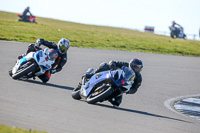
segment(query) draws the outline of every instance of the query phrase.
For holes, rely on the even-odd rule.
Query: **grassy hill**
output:
[[[39,38],[43,38],[47,40],[57,42],[61,38],[67,38],[71,42],[71,46],[107,49],[122,50],[155,53],[170,54],[179,55],[200,56],[200,41],[196,41],[177,39],[172,39],[166,36],[158,35],[151,33],[145,33],[137,31],[118,28],[99,26],[82,24],[52,19],[37,17],[38,24],[19,22],[15,21],[19,18],[15,15],[17,14],[0,11],[0,40],[4,40],[24,42],[28,42],[33,43]]]

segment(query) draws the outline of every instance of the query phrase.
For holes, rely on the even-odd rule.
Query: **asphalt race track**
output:
[[[68,52],[68,61],[61,72],[54,74],[48,83],[43,84],[37,77],[35,81],[31,79],[27,81],[14,80],[8,75],[8,71],[15,63],[17,56],[20,55],[26,51],[28,43],[24,43],[4,41],[0,41],[0,120],[0,124],[4,124],[10,126],[14,126],[27,129],[34,129],[44,131],[51,133],[133,133],[200,133],[200,121],[174,112],[168,109],[164,104],[166,100],[177,97],[191,95],[200,95],[200,57],[193,57],[166,55],[132,52],[94,49],[71,47]],[[72,99],[71,94],[73,87],[76,87],[82,76],[87,69],[91,67],[96,69],[101,62],[109,62],[110,60],[127,61],[134,57],[138,57],[143,60],[144,66],[142,73],[143,81],[141,86],[136,94],[132,95],[124,95],[122,103],[118,109],[112,107],[109,102],[105,102],[93,105],[88,104],[83,101],[79,101]]]

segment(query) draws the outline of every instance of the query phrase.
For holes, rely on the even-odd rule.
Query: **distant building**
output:
[[[156,29],[152,26],[145,26],[144,30],[146,31],[144,32],[150,32],[154,33],[154,29]]]

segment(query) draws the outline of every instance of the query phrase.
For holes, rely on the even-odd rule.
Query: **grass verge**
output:
[[[196,41],[177,39],[173,39],[169,37],[155,34],[151,33],[145,33],[137,31],[125,29],[109,27],[82,24],[63,21],[53,19],[37,17],[38,24],[19,22],[15,21],[19,18],[15,15],[17,14],[0,11],[0,40],[4,40],[24,42],[28,42],[33,43],[39,38],[43,38],[50,41],[58,42],[59,39],[63,38],[67,38],[71,42],[71,46],[82,47],[105,49],[121,50],[153,53],[170,54],[177,55],[200,56],[200,41]]]
[[[44,132],[33,130],[26,130],[15,127],[11,127],[3,125],[0,125],[0,133],[46,133],[48,132]]]

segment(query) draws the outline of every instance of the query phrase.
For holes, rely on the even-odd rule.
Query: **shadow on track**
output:
[[[142,111],[135,110],[131,109],[121,108],[122,107],[116,108],[110,105],[100,104],[99,103],[95,104],[95,105],[103,107],[107,107],[107,108],[119,110],[128,112],[135,113],[139,114],[144,115],[155,117],[169,119],[179,121],[189,123],[193,123],[191,122],[190,122],[183,120],[169,117],[155,114]]]
[[[33,80],[19,80],[22,81],[32,83],[40,85],[53,87],[63,89],[69,90],[73,90],[74,88],[66,86],[58,85],[50,83],[44,83],[39,81]]]

